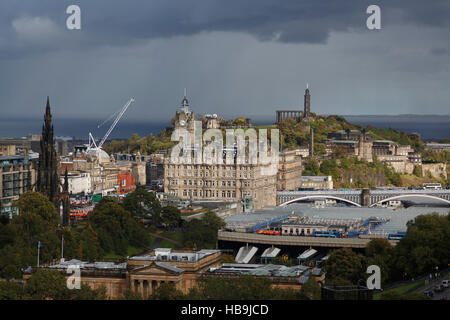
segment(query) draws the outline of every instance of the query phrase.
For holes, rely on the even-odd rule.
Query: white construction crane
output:
[[[115,127],[132,102],[136,101],[135,100],[134,98],[130,98],[120,111],[116,117],[114,121],[102,139],[98,145],[96,143],[94,138],[90,132],[89,135],[89,144],[88,153],[90,150],[90,153],[95,152],[100,152],[100,150],[112,131]],[[102,125],[111,118],[110,116],[110,118],[97,127],[99,127]]]

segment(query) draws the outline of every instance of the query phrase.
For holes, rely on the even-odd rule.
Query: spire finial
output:
[[[46,113],[50,113],[50,107],[49,96],[47,96],[46,109]]]
[[[184,89],[184,97],[188,96],[187,95],[187,92],[185,87]]]
[[[306,86],[307,89],[309,89],[309,83],[307,83]]]

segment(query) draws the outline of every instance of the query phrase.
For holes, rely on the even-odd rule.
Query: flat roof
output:
[[[23,155],[6,155],[4,156],[0,156],[0,161],[5,160],[21,160],[25,158]]]
[[[138,261],[180,261],[195,262],[207,256],[221,251],[219,250],[208,250],[204,249],[196,252],[172,252],[172,248],[156,248],[149,254],[142,255],[130,257],[127,259]]]
[[[258,276],[285,277],[297,277],[303,274],[309,273],[309,267],[301,265],[292,266],[290,267],[282,265],[266,264],[240,264],[224,263],[221,268],[215,270],[212,272],[225,272],[247,274]]]

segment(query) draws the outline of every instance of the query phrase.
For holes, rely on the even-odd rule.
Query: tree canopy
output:
[[[149,192],[143,188],[137,188],[134,192],[125,197],[123,201],[123,207],[128,211],[135,217],[140,218],[152,217],[153,224],[159,226],[160,222],[161,204],[156,196],[153,192]]]
[[[225,227],[225,222],[212,211],[208,211],[199,219],[193,219],[189,221],[184,223],[184,227],[186,230],[183,234],[183,241],[186,247],[197,248],[215,248],[216,246],[218,234],[218,229]]]
[[[96,206],[89,218],[89,223],[97,235],[100,246],[105,253],[114,252],[121,255],[126,254],[129,245],[139,248],[147,246],[150,241],[150,236],[139,222],[134,219],[130,212],[121,205],[117,199],[110,197],[104,197]]]

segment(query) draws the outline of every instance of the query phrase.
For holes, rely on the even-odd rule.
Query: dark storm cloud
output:
[[[55,118],[105,119],[131,97],[136,97],[136,102],[125,115],[123,120],[168,121],[181,101],[182,90],[186,86],[193,109],[199,113],[217,113],[227,117],[242,116],[272,118],[275,109],[297,107],[302,104],[304,86],[309,82],[313,95],[313,111],[322,114],[337,114],[448,113],[450,94],[447,87],[450,81],[449,42],[450,1],[446,0],[238,0],[21,0],[0,0],[0,109],[4,117],[41,117],[46,97],[50,95]],[[366,28],[366,10],[369,4],[379,4],[382,11],[382,30],[371,31]],[[82,12],[82,29],[75,31],[66,30],[66,7],[78,3]]]
[[[377,1],[373,0],[291,0],[154,0],[150,1],[134,0],[113,1],[91,0],[72,1],[52,0],[47,1],[25,0],[3,0],[0,5],[0,47],[2,56],[16,57],[21,54],[27,54],[58,49],[90,48],[101,45],[126,45],[142,39],[162,38],[214,31],[231,31],[248,33],[262,40],[271,40],[289,43],[325,43],[331,31],[344,31],[350,29],[364,29],[367,5],[376,4],[381,5],[383,17],[387,24],[404,24],[429,25],[439,27],[448,27],[448,18],[450,14],[450,0],[435,0],[431,1],[419,0],[402,1],[396,0]],[[72,4],[78,4],[82,11],[82,31],[70,32],[65,29],[66,7]],[[41,17],[41,21],[32,21],[36,17]],[[31,41],[34,36],[37,40]]]

